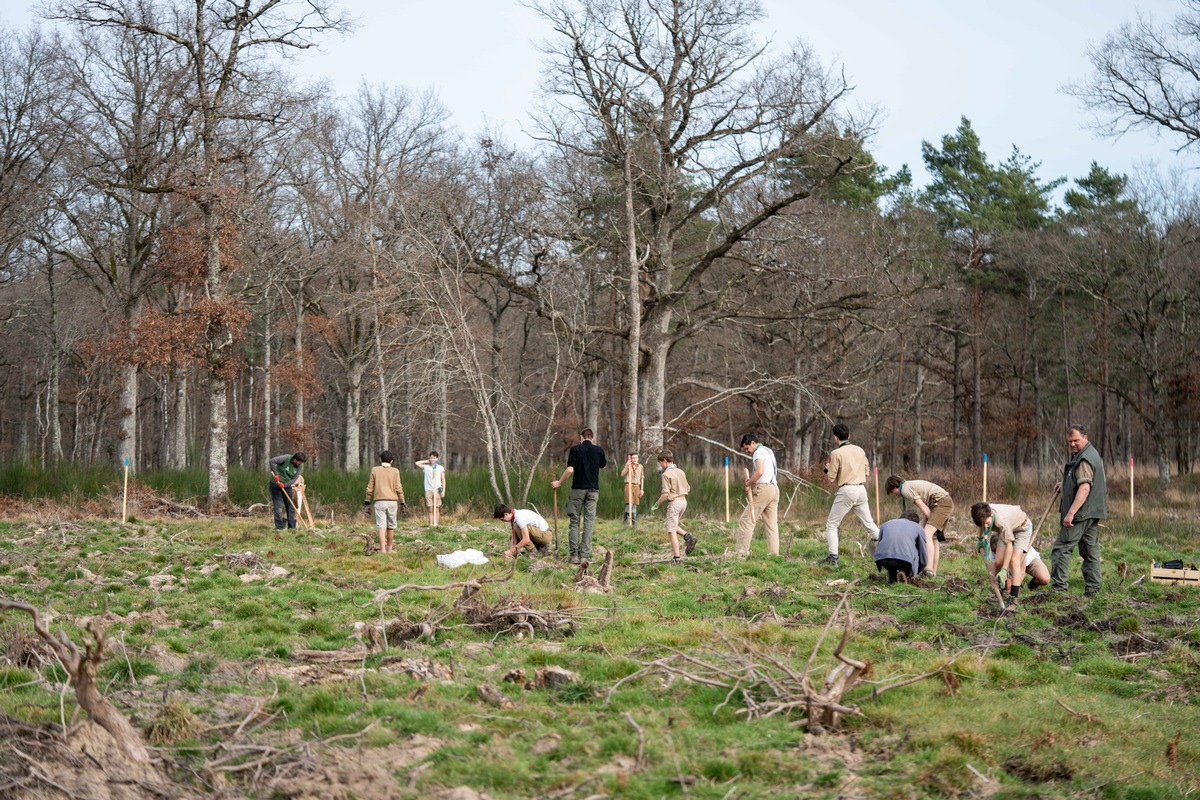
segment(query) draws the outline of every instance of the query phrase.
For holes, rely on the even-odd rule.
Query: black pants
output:
[[[898,579],[898,573],[902,572],[911,577],[912,573],[912,566],[910,562],[901,559],[889,558],[885,558],[876,561],[877,571],[888,570],[888,583],[895,583]]]
[[[284,498],[283,490],[272,481],[269,486],[273,509],[275,528],[281,531],[285,526],[284,512],[286,512],[286,528],[295,529],[296,525],[294,504],[295,498],[293,487],[287,487],[286,491],[291,502]]]

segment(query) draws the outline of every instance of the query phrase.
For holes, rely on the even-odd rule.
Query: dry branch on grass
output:
[[[725,699],[712,711],[715,713],[728,704],[740,701],[741,707],[734,711],[750,720],[780,715],[803,714],[793,724],[805,727],[813,733],[839,729],[844,716],[863,716],[859,707],[848,702],[845,697],[860,684],[870,683],[871,663],[850,658],[844,652],[854,626],[848,588],[841,595],[803,668],[799,669],[782,659],[765,651],[748,638],[733,640],[718,631],[716,643],[699,654],[688,653],[675,648],[665,648],[667,656],[642,664],[641,669],[617,682],[609,691],[606,704],[624,683],[655,675],[665,675],[670,680],[679,679],[725,690]],[[835,662],[820,679],[814,673],[814,663],[828,634],[844,611],[843,634],[832,654]],[[961,654],[975,648],[966,648],[950,658],[940,668],[921,675],[875,686],[870,697],[946,672]]]
[[[85,628],[93,640],[84,646],[83,652],[64,632],[59,631],[57,637],[50,633],[39,610],[30,604],[14,600],[0,599],[0,610],[17,610],[30,614],[37,636],[47,644],[66,672],[75,692],[78,705],[98,724],[111,735],[121,753],[133,764],[149,764],[150,758],[143,736],[130,722],[101,692],[97,682],[98,669],[103,660],[105,637],[93,618]]]

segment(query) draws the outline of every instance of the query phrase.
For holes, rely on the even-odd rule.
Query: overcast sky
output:
[[[761,29],[779,48],[803,37],[828,64],[841,64],[854,88],[852,104],[880,107],[882,114],[871,150],[890,170],[908,162],[918,183],[927,181],[919,153],[922,139],[937,144],[966,115],[972,122],[992,163],[1000,162],[1015,146],[1041,164],[1040,178],[1085,176],[1093,159],[1113,171],[1129,173],[1141,164],[1154,163],[1161,171],[1198,166],[1200,159],[1174,151],[1180,140],[1132,133],[1116,141],[1100,138],[1088,128],[1090,114],[1060,88],[1088,76],[1086,47],[1140,12],[1164,22],[1183,9],[1181,0],[843,0],[762,0],[768,16]],[[338,93],[351,95],[362,79],[434,91],[464,134],[473,136],[487,123],[502,130],[513,144],[528,146],[528,112],[536,95],[541,60],[536,44],[549,33],[535,14],[514,0],[343,0],[340,6],[359,19],[358,29],[346,38],[326,40],[320,53],[306,53],[295,67],[307,76],[327,78]],[[31,19],[26,0],[0,0],[0,25],[21,27]]]

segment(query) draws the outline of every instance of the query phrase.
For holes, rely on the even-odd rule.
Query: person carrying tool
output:
[[[657,460],[661,475],[661,494],[651,508],[653,512],[661,504],[667,501],[666,516],[666,530],[672,550],[673,562],[677,564],[681,563],[679,535],[681,533],[685,544],[685,554],[691,555],[697,543],[697,538],[681,527],[680,522],[683,514],[687,507],[687,495],[690,491],[690,486],[683,470],[675,464],[672,450],[666,449],[661,452]]]
[[[381,553],[395,552],[394,539],[398,511],[408,513],[399,470],[392,466],[395,460],[394,454],[389,450],[384,450],[379,455],[380,465],[372,468],[365,494],[364,512],[370,514],[373,501],[375,521],[378,529],[379,549]]]
[[[1033,525],[1026,513],[1018,505],[1002,504],[990,504],[981,502],[973,505],[971,509],[972,522],[978,527],[985,546],[990,546],[995,555],[988,569],[994,579],[1000,570],[1006,570],[1012,585],[1009,594],[1010,601],[1014,603],[1018,599],[1025,573],[1026,556],[1032,546]]]
[[[639,457],[637,453],[630,453],[625,464],[622,469],[621,474],[624,479],[625,505],[624,524],[636,526],[639,501],[644,494],[644,466],[639,463]]]
[[[902,510],[907,510],[907,502],[913,503],[921,516],[926,536],[927,553],[929,558],[929,564],[924,571],[931,576],[936,576],[940,558],[940,543],[945,541],[944,529],[954,509],[954,504],[949,492],[939,486],[928,481],[916,480],[907,481],[896,475],[890,475],[886,483],[886,494],[901,496]]]
[[[779,556],[779,540],[777,516],[779,492],[777,482],[777,467],[774,453],[770,448],[758,442],[756,435],[748,433],[741,438],[741,450],[751,456],[754,468],[745,479],[745,488],[748,494],[748,503],[740,518],[735,540],[735,553],[742,560],[750,556],[750,546],[757,520],[763,521],[767,542],[767,551],[770,556]]]
[[[443,502],[446,485],[446,469],[438,463],[439,455],[437,451],[430,451],[428,459],[416,461],[414,466],[423,470],[424,478],[424,497],[428,512],[428,518],[430,526],[437,526],[440,521],[440,508]]]
[[[292,454],[280,455],[269,460],[269,470],[270,474],[269,489],[272,502],[275,530],[287,529],[296,529],[296,508],[293,487],[300,474],[306,458],[305,453],[299,451]]]

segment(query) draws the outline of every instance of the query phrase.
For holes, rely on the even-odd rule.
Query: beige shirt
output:
[[[683,470],[675,465],[663,471],[661,475],[661,491],[666,494],[668,501],[675,500],[686,496],[690,491],[690,486]]]
[[[636,466],[627,460],[621,474],[623,475],[627,484],[632,484],[636,485],[640,488],[644,486],[644,466],[639,462]]]
[[[379,465],[373,468],[371,472],[365,498],[369,502],[373,500],[378,501],[405,501],[399,470],[390,466]]]
[[[860,446],[848,443],[844,443],[833,450],[826,468],[829,479],[837,486],[865,484],[869,473],[869,463],[865,451]]]
[[[1011,540],[1015,535],[1015,530],[1025,524],[1028,518],[1024,511],[1018,505],[1000,504],[991,503],[990,506],[993,512],[993,530],[1005,535],[1005,540]]]
[[[949,496],[948,492],[939,486],[931,482],[920,480],[910,480],[904,482],[900,490],[901,496],[910,501],[914,502],[919,498],[928,508],[932,508],[941,500]]]

